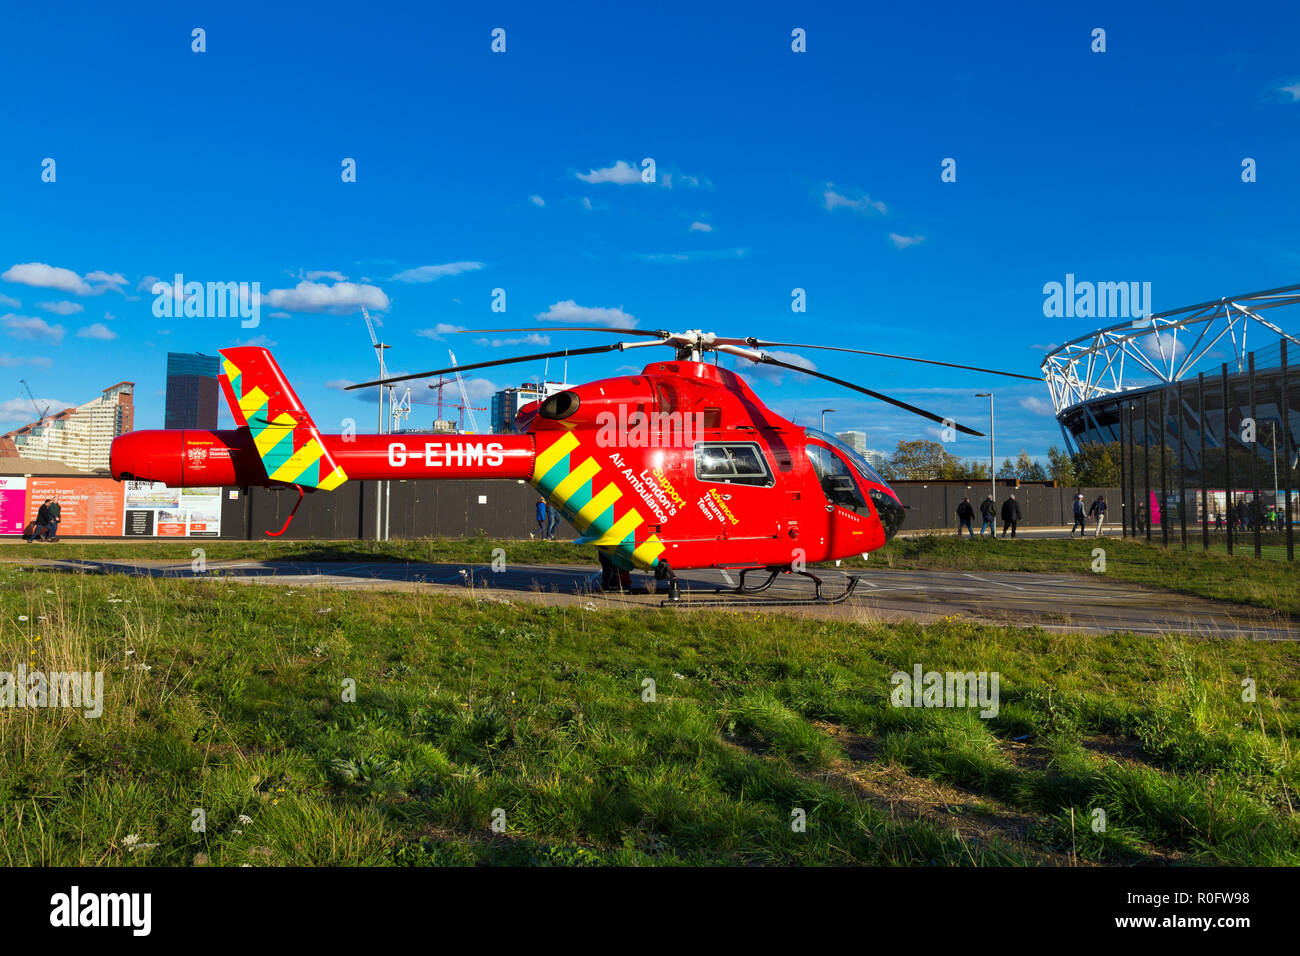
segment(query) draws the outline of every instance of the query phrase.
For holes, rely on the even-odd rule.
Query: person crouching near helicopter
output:
[[[972,526],[972,522],[974,515],[974,511],[968,496],[956,507],[956,515],[959,521],[959,525],[957,531],[957,535],[960,539],[962,529],[964,528],[968,531],[970,538],[974,537]]]
[[[993,495],[990,494],[981,505],[980,511],[982,519],[981,534],[981,538],[984,537],[986,528],[996,540],[997,533],[996,526],[996,504]]]

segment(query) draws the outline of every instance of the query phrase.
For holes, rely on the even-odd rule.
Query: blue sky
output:
[[[463,364],[546,346],[481,344],[437,327],[555,326],[541,315],[876,349],[1035,374],[1044,350],[1109,321],[1043,317],[1043,283],[1065,279],[1151,282],[1155,310],[1300,281],[1300,19],[1285,4],[1180,4],[1136,14],[1125,4],[1042,10],[947,4],[882,9],[853,4],[732,4],[706,19],[697,4],[517,6],[373,11],[362,4],[136,4],[127,9],[46,4],[11,7],[0,44],[0,330],[0,428],[32,419],[17,380],[25,377],[42,402],[76,404],[122,378],[137,382],[137,427],[160,427],[166,351],[209,351],[246,341],[269,345],[324,430],[349,417],[372,423],[375,406],[336,386],[373,377],[374,363],[358,304],[369,302],[398,371],[442,367],[449,345]],[[1045,385],[810,350],[815,367],[983,428],[990,385],[998,395],[999,457],[1061,443]],[[780,412],[810,424],[825,406],[834,429],[862,429],[875,449],[936,433],[929,423],[812,379],[751,377],[761,396]],[[155,318],[149,276],[260,283],[264,299],[257,330],[223,318]],[[649,362],[649,352],[572,360],[569,380],[585,381]],[[493,369],[470,385],[475,398],[541,374],[538,367]],[[550,347],[590,345],[606,336],[549,332]],[[966,458],[986,455],[984,440],[962,438],[949,449]],[[623,174],[649,156],[657,166],[653,185]],[[792,289],[806,289],[807,313],[791,313]],[[941,183],[941,160],[956,159],[957,182]],[[1257,161],[1257,182],[1241,182],[1242,158]],[[490,312],[494,288],[506,289],[506,313]],[[506,30],[506,53],[491,52],[491,30]],[[792,29],[806,30],[807,53],[791,51]],[[356,183],[340,180],[345,157],[357,161]],[[206,53],[191,51],[193,28],[206,30]],[[1106,30],[1106,53],[1090,51],[1096,27]],[[44,158],[55,159],[56,182],[41,181]],[[411,423],[428,424],[432,410],[418,405]]]

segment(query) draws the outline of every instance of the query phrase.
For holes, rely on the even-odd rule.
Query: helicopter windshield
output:
[[[806,428],[807,435],[823,442],[835,449],[843,459],[850,463],[865,479],[881,486],[888,487],[887,483],[871,465],[858,453],[850,446],[833,436],[813,428]]]

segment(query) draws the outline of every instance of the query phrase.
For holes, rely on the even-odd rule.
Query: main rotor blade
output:
[[[404,381],[452,373],[551,358],[592,354],[614,351],[620,351],[626,347],[634,347],[629,343],[614,343],[614,344],[575,349],[567,349],[450,367],[412,374],[381,379],[347,386],[344,390],[352,390],[379,385],[386,385]]]
[[[534,327],[532,328],[485,329],[471,329],[459,330],[451,334],[470,334],[514,332],[545,333],[553,331],[579,331],[612,334],[623,336],[632,336],[651,337],[663,339],[669,338],[671,334],[665,330],[653,330],[619,329],[603,327]]]
[[[864,394],[946,426],[950,426],[963,433],[974,436],[983,437],[982,433],[952,420],[877,392],[829,375],[777,360],[763,353],[760,362],[799,372],[831,382]]]
[[[942,366],[1040,382],[1042,378],[984,368],[920,358],[850,348],[794,343],[772,342],[750,338],[745,341],[750,346],[756,348],[776,347],[799,348],[839,351]]]

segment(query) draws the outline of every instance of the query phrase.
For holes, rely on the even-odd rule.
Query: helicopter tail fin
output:
[[[320,432],[268,350],[261,347],[245,346],[220,350],[223,361],[219,381],[236,424],[249,429],[267,475],[271,480],[308,488],[332,490],[348,479],[326,447]]]

